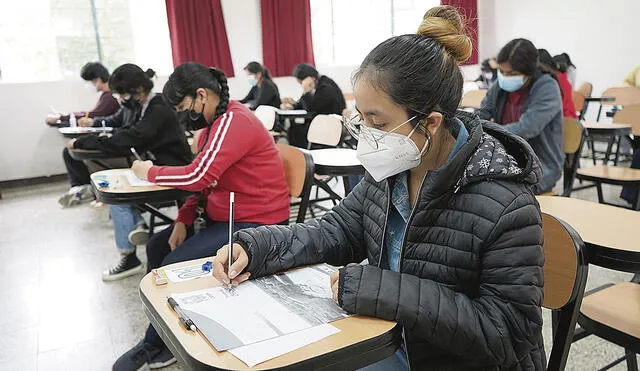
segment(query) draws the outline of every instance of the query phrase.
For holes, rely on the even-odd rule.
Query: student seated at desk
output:
[[[567,72],[561,72],[557,63],[546,49],[538,49],[539,59],[539,65],[540,69],[549,74],[555,78],[559,86],[562,98],[563,116],[577,119],[578,117],[572,96],[572,87],[570,81],[569,83]],[[566,65],[564,69],[566,71]]]
[[[272,106],[278,108],[281,104],[280,94],[277,86],[272,79],[269,70],[258,62],[252,61],[243,69],[246,71],[248,81],[252,88],[244,99],[240,100],[240,103],[246,104],[251,110],[255,110],[259,106],[263,105]]]
[[[564,157],[563,144],[563,112],[562,99],[559,86],[553,76],[538,67],[538,52],[533,43],[525,39],[514,39],[505,45],[500,51],[497,57],[498,67],[498,84],[494,84],[488,91],[476,113],[481,118],[502,124],[504,129],[527,140],[540,160],[542,167],[542,178],[532,187],[535,194],[550,192],[562,175]]]
[[[279,154],[272,137],[253,113],[238,101],[230,101],[226,75],[219,70],[190,62],[178,66],[170,77],[163,90],[164,99],[176,108],[191,130],[205,129],[199,136],[199,153],[194,161],[186,166],[156,166],[150,161],[135,161],[132,167],[137,176],[161,185],[174,187],[198,193],[189,198],[180,210],[175,224],[153,236],[147,245],[148,270],[177,262],[211,256],[228,241],[229,215],[229,192],[235,192],[235,211],[234,228],[239,229],[274,224],[287,224],[290,212],[288,188]],[[116,361],[113,367],[113,371],[134,371],[147,364],[152,368],[158,368],[176,361],[153,327],[149,326],[144,339]]]
[[[69,142],[68,148],[97,150],[115,155],[117,158],[100,161],[113,168],[127,168],[129,163],[126,159],[131,156],[130,148],[134,147],[140,155],[153,158],[156,163],[164,165],[183,165],[191,162],[192,154],[184,133],[184,129],[179,125],[175,112],[163,101],[161,95],[152,93],[153,83],[151,79],[152,71],[145,72],[135,64],[125,64],[115,69],[109,83],[112,91],[118,95],[123,107],[116,115],[106,118],[110,126],[121,127],[111,136],[85,135]],[[107,281],[117,280],[141,272],[143,267],[135,252],[137,245],[146,243],[147,233],[142,227],[143,221],[139,211],[132,205],[109,205],[110,213],[114,226],[116,245],[121,255],[120,262],[102,273],[102,280]],[[68,168],[73,169],[83,167],[82,171],[89,177],[89,169],[80,161],[67,162],[68,150],[64,155]]]
[[[481,73],[479,77],[475,81],[480,89],[488,89],[496,81],[497,77],[497,63],[494,58],[489,59],[485,59],[481,64]]]
[[[109,116],[116,113],[120,107],[117,101],[112,95],[108,85],[108,81],[110,76],[108,70],[100,62],[88,62],[82,67],[80,75],[83,80],[87,81],[88,86],[93,86],[97,92],[102,92],[94,108],[87,112],[72,113],[79,119],[86,116],[91,117]],[[46,120],[46,124],[53,125],[57,124],[58,120],[64,125],[68,125],[69,121],[70,115],[50,115]]]
[[[330,78],[320,74],[313,66],[306,64],[299,64],[294,68],[293,75],[302,86],[303,93],[300,99],[296,102],[289,98],[283,99],[282,109],[300,109],[305,110],[313,114],[336,114],[341,115],[346,106],[344,96],[338,85]],[[310,121],[303,124],[295,124],[290,127],[288,133],[288,140],[291,145],[297,146],[303,148],[307,148],[308,143],[306,139]]]
[[[404,343],[395,354],[364,370],[408,370],[407,363],[415,370],[546,370],[542,333],[543,261],[541,215],[530,187],[541,175],[537,158],[525,141],[494,124],[457,110],[462,94],[463,78],[457,63],[470,58],[472,47],[459,14],[452,6],[439,6],[427,11],[416,35],[393,36],[369,52],[354,76],[354,91],[359,118],[347,125],[358,138],[358,155],[367,172],[363,181],[329,213],[308,223],[247,229],[237,232],[232,267],[227,268],[228,245],[219,250],[214,260],[213,272],[220,281],[232,284],[301,266],[323,262],[343,267],[330,279],[335,301],[348,312],[397,322],[403,327]],[[368,258],[369,265],[358,264]]]

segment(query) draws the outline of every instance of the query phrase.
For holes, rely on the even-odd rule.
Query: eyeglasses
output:
[[[379,143],[382,139],[399,128],[415,119],[418,116],[413,116],[406,121],[400,124],[391,130],[380,134],[376,132],[366,125],[360,114],[356,114],[351,117],[342,116],[341,121],[352,137],[358,140],[364,139],[369,145],[378,150]]]

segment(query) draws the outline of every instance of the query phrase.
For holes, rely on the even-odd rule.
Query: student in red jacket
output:
[[[204,129],[199,138],[199,153],[194,161],[186,166],[155,166],[149,161],[135,161],[132,168],[137,176],[155,183],[195,192],[180,209],[176,223],[171,227],[154,235],[147,245],[148,270],[172,263],[216,255],[216,251],[228,242],[229,192],[235,192],[234,230],[272,224],[286,224],[289,217],[289,195],[283,167],[272,137],[253,113],[239,102],[229,100],[229,96],[226,76],[219,70],[190,62],[177,67],[164,87],[164,99],[177,110],[189,130]],[[149,326],[145,338],[115,362],[112,370],[119,371],[136,370],[147,364],[152,368],[159,368],[176,361],[153,327]]]

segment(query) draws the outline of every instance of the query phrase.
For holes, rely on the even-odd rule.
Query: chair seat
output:
[[[610,328],[621,332],[640,340],[640,284],[636,283],[627,282],[616,284],[584,297],[581,308],[581,314],[592,321],[602,324]]]
[[[581,168],[577,170],[577,177],[589,180],[593,180],[607,183],[608,182],[640,184],[640,169],[636,169],[624,167],[600,165],[588,168]]]

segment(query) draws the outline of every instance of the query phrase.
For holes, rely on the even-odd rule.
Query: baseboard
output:
[[[0,181],[0,189],[5,189],[22,187],[26,186],[44,184],[57,182],[62,181],[67,179],[67,174],[57,174],[55,175],[28,178],[3,181]]]

